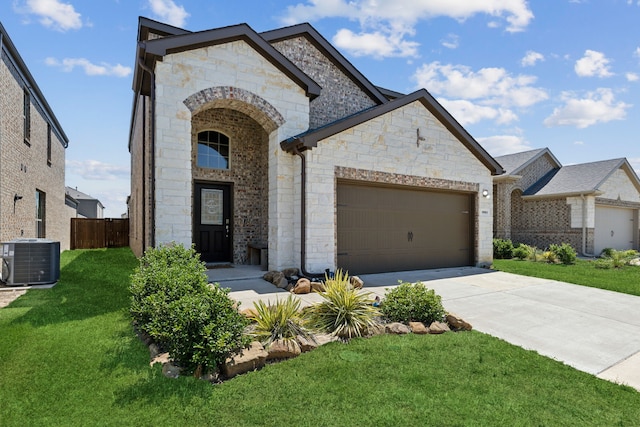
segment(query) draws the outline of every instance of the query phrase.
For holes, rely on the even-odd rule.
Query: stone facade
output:
[[[134,106],[130,144],[132,159],[132,188],[129,205],[131,219],[132,247],[137,254],[150,245],[174,242],[191,245],[194,240],[194,184],[231,184],[233,219],[233,263],[245,263],[248,243],[268,243],[268,269],[275,270],[301,265],[301,221],[302,155],[306,163],[306,263],[303,267],[312,272],[336,267],[336,185],[342,179],[371,181],[464,193],[472,196],[477,214],[473,227],[475,236],[474,259],[478,265],[492,261],[492,207],[490,199],[479,196],[482,190],[492,191],[491,170],[474,154],[420,101],[410,103],[319,141],[315,147],[302,153],[284,151],[281,145],[306,132],[374,107],[386,101],[373,86],[349,74],[337,58],[328,58],[327,53],[305,35],[275,41],[273,46],[322,89],[319,95],[308,93],[295,75],[296,70],[276,65],[280,54],[269,57],[268,50],[249,42],[253,34],[243,38],[168,50],[152,64],[156,98],[140,93]],[[197,166],[197,134],[207,129],[230,137],[229,169],[206,169]],[[416,128],[423,132],[423,142],[416,145]],[[206,39],[198,33],[197,41]]]
[[[476,194],[485,189],[491,193],[492,184],[490,171],[451,134],[420,102],[416,101],[323,140],[318,143],[318,147],[307,153],[307,212],[311,212],[307,229],[307,262],[309,271],[317,271],[336,264],[336,190],[337,180],[343,178],[414,186],[424,189],[443,189]],[[478,215],[475,222],[475,264],[492,263],[492,206],[489,198],[476,197]],[[424,129],[425,141],[416,147],[416,128]]]
[[[69,249],[70,241],[70,225],[65,206],[65,149],[68,142],[39,90],[26,69],[21,69],[22,63],[3,29],[3,44],[0,63],[0,241],[6,241],[18,238],[38,238],[36,226],[36,190],[45,194],[45,238],[60,242],[61,250]],[[25,90],[29,95],[30,136],[25,140],[23,105]],[[16,195],[21,198],[14,201]]]

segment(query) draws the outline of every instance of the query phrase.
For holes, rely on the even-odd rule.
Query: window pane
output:
[[[205,168],[222,169],[229,169],[229,139],[226,135],[213,131],[199,132],[198,137],[197,166]]]

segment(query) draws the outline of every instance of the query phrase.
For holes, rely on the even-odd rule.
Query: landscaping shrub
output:
[[[514,247],[512,241],[509,239],[493,239],[493,254],[494,258],[499,259],[509,259],[513,258],[513,253]]]
[[[442,304],[440,296],[436,294],[434,290],[427,289],[423,283],[420,282],[416,283],[402,283],[397,287],[389,291],[386,295],[381,304],[381,312],[388,320],[406,323],[413,321],[421,322],[428,325],[435,321],[441,321],[446,313]]]
[[[342,338],[350,338],[364,335],[368,328],[375,325],[375,317],[379,315],[378,309],[372,305],[373,301],[369,294],[354,288],[351,284],[348,274],[338,270],[332,278],[327,277],[325,283],[325,291],[319,293],[323,301],[313,305],[307,309],[309,327],[330,333]]]
[[[634,250],[619,251],[611,248],[607,248],[602,251],[601,256],[596,267],[601,268],[620,268],[625,265],[629,264],[630,261],[638,256],[638,252]],[[609,267],[602,267],[606,264],[609,264]]]
[[[520,259],[520,260],[531,259],[535,261],[535,248],[525,244],[519,243],[513,250],[513,257]]]
[[[214,368],[224,360],[233,351],[243,346],[247,342],[242,333],[246,324],[245,318],[239,314],[227,292],[216,285],[209,285],[205,272],[206,268],[193,248],[188,249],[181,245],[171,244],[147,250],[131,277],[130,293],[132,294],[130,312],[138,328],[146,333],[160,346],[167,351],[175,362],[188,370]]]
[[[266,346],[277,340],[282,339],[286,340],[295,338],[300,335],[306,338],[311,338],[310,332],[304,327],[302,318],[300,314],[300,299],[294,297],[290,294],[285,301],[279,300],[274,304],[266,304],[261,300],[254,303],[254,307],[257,314],[252,318],[256,322],[252,335],[258,339]]]
[[[555,244],[551,244],[549,247],[549,251],[554,254],[556,259],[563,264],[567,265],[575,263],[577,258],[577,254],[575,250],[572,246],[566,243],[563,243],[559,245]]]

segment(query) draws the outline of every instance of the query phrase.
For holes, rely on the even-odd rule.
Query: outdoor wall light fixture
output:
[[[482,196],[485,198],[489,199],[491,197],[488,191],[489,190],[484,189],[482,192]]]
[[[15,211],[16,203],[17,201],[22,199],[24,197],[22,196],[21,196],[16,193],[15,195],[14,193],[13,206],[14,213],[15,215]]]

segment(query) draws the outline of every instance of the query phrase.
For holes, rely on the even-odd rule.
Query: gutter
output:
[[[155,247],[155,108],[156,104],[155,99],[156,85],[155,78],[155,74],[153,70],[145,64],[143,58],[139,56],[138,61],[138,65],[150,75],[151,83],[150,99],[151,103],[150,110],[150,117],[149,121],[150,133],[149,137],[150,141],[151,162],[150,167],[151,180],[150,203],[151,233],[151,237],[150,241],[151,247]],[[146,214],[143,208],[143,253],[147,248],[146,246],[145,225]],[[143,169],[144,165],[144,139],[143,141]],[[146,177],[143,175],[143,189]],[[146,195],[143,193],[143,201]]]
[[[300,270],[304,277],[319,278],[324,278],[327,272],[319,273],[313,273],[306,271],[305,267],[306,265],[306,158],[299,150],[297,145],[292,147],[292,153],[301,158],[301,210],[300,208],[301,216],[301,265]]]
[[[595,254],[590,254],[586,252],[586,245],[587,241],[586,228],[587,213],[586,200],[584,194],[580,194],[582,201],[582,255],[589,257],[595,257]]]

